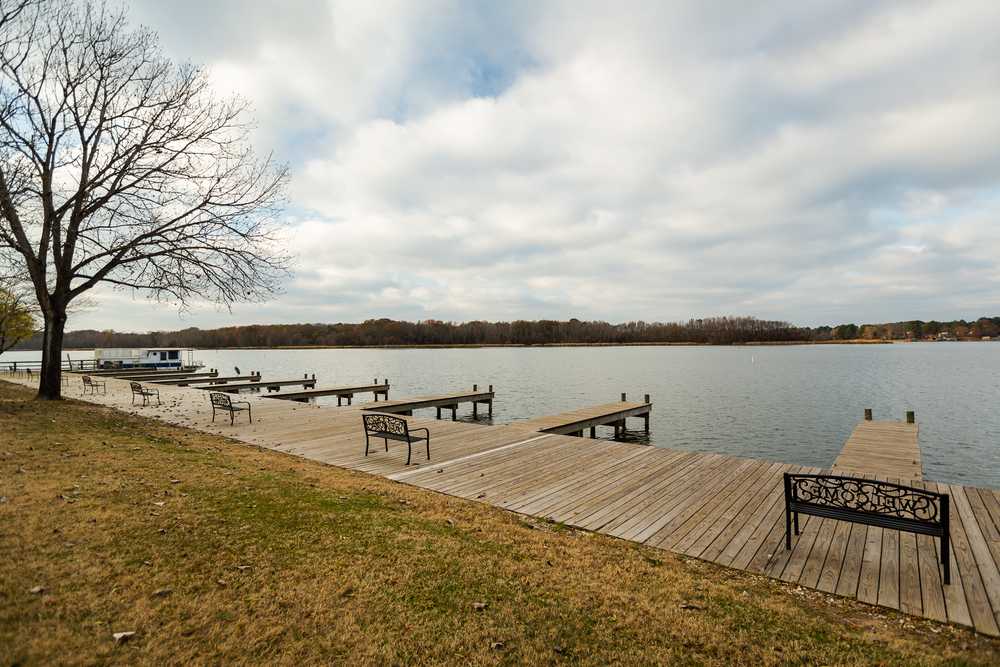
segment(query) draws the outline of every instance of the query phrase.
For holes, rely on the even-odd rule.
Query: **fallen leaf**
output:
[[[157,597],[166,597],[172,593],[172,589],[168,588],[163,588],[155,590],[152,594],[152,596]]]
[[[489,603],[483,602],[472,602],[472,608],[478,611],[482,611],[486,609]]]
[[[152,503],[156,506],[161,507],[165,506],[166,503],[163,501],[160,501]]]
[[[237,565],[236,568],[242,572],[251,569],[251,565]]]
[[[36,595],[44,593],[45,589],[45,587],[41,586],[35,586],[28,591],[32,594],[36,594]]]
[[[494,650],[503,650],[505,647],[505,643],[502,641],[495,641],[490,644],[490,648]]]

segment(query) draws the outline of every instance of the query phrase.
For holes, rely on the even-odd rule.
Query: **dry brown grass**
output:
[[[85,663],[241,663],[462,664],[526,663],[639,664],[898,664],[997,663],[998,643],[957,628],[925,622],[607,538],[525,519],[496,509],[242,445],[78,402],[36,403],[27,390],[0,382],[0,599],[0,664]],[[137,633],[117,646],[111,634],[126,631]]]

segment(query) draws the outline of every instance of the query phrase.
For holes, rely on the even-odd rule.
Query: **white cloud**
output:
[[[751,313],[809,324],[829,321],[978,316],[1000,307],[1000,238],[994,221],[1000,210],[1000,94],[996,87],[1000,9],[992,2],[789,3],[762,13],[742,5],[559,3],[480,6],[442,1],[431,3],[296,3],[277,13],[262,4],[182,5],[165,14],[158,3],[138,3],[137,13],[160,31],[174,56],[207,60],[220,83],[250,97],[260,110],[261,140],[293,160],[293,204],[304,215],[291,237],[301,260],[286,297],[272,304],[191,318],[196,322],[358,320],[373,316],[456,318],[579,317],[666,319],[726,313]],[[113,308],[119,328],[144,328],[139,308]],[[108,321],[104,312],[74,322]]]

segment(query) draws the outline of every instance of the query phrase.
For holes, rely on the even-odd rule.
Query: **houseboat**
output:
[[[141,348],[137,349],[119,348],[95,348],[94,353],[95,366],[101,369],[124,368],[178,369],[185,368],[198,368],[203,365],[194,359],[194,350],[187,348]]]

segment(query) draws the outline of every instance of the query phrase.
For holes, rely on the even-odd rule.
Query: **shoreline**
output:
[[[364,350],[399,349],[469,349],[492,348],[569,348],[592,347],[757,347],[852,345],[890,345],[950,342],[965,343],[996,343],[996,340],[986,341],[978,339],[961,339],[953,341],[893,340],[851,339],[847,340],[789,341],[756,341],[725,343],[679,342],[553,343],[494,343],[444,344],[398,344],[376,345],[316,345],[204,346],[194,346],[189,349],[214,351],[231,350],[311,350],[334,349]],[[64,352],[89,352],[95,348],[64,348]],[[6,352],[42,352],[34,349],[13,349]]]

